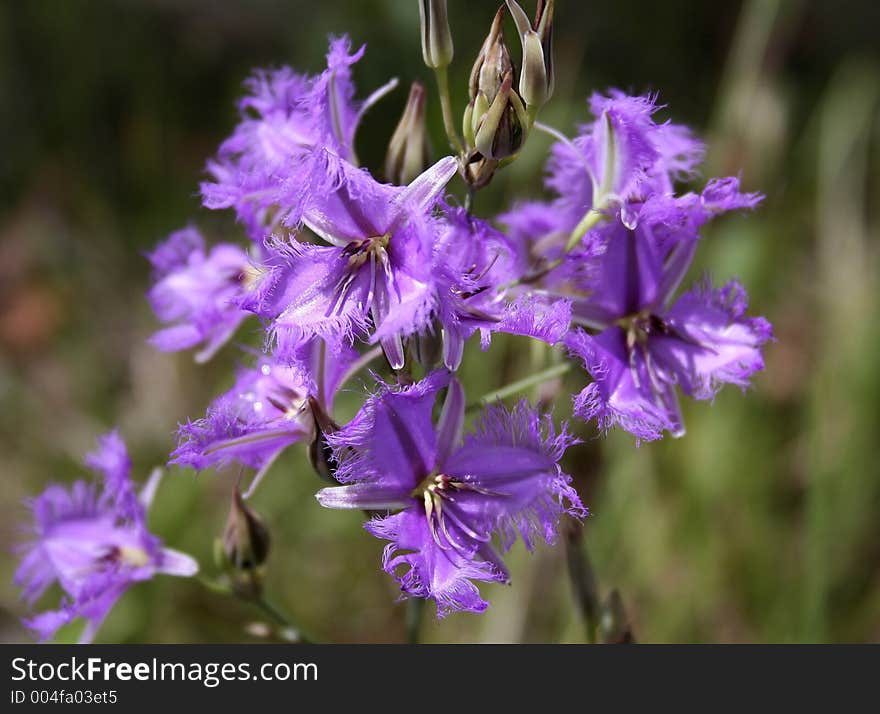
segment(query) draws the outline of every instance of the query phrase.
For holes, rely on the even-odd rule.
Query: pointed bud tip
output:
[[[445,68],[451,63],[454,52],[453,43],[449,26],[446,0],[420,0],[419,4],[423,60],[428,67],[435,69]]]
[[[228,563],[236,570],[253,571],[266,561],[270,549],[271,537],[260,516],[245,503],[240,491],[236,487],[233,492],[223,538],[223,552]]]

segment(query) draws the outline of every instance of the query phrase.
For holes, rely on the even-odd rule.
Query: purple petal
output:
[[[461,441],[464,423],[465,411],[465,398],[464,391],[460,383],[456,378],[451,378],[437,428],[437,436],[436,459],[437,468],[443,469],[449,457]]]
[[[425,213],[433,207],[440,197],[446,186],[458,170],[458,160],[454,157],[448,156],[439,160],[417,177],[395,197],[393,211],[399,212],[407,209],[417,213]]]
[[[606,431],[614,426],[619,426],[637,437],[648,441],[660,438],[664,430],[677,431],[681,429],[676,409],[671,408],[665,384],[662,393],[656,394],[652,391],[642,358],[637,356],[635,373],[641,380],[636,384],[628,355],[623,331],[618,328],[610,328],[596,337],[591,336],[581,330],[572,331],[564,342],[571,353],[580,358],[595,381],[574,398],[574,414],[586,421],[596,419],[601,430]]]
[[[764,368],[762,346],[772,338],[772,328],[764,318],[748,318],[744,316],[747,305],[746,293],[738,282],[732,281],[716,291],[706,282],[679,297],[666,317],[674,335],[653,338],[651,348],[658,360],[676,375],[677,381],[685,393],[698,399],[710,399],[725,382],[746,387],[752,374]]]
[[[491,530],[500,530],[503,548],[510,548],[518,533],[528,548],[532,548],[536,534],[548,542],[554,542],[560,516],[567,513],[581,518],[587,514],[576,492],[570,485],[571,479],[560,470],[558,463],[566,449],[576,441],[564,426],[558,433],[550,415],[541,415],[524,401],[509,410],[502,406],[488,407],[481,416],[475,433],[467,438],[462,448],[452,455],[445,466],[444,473],[459,480],[465,486],[454,495],[455,513],[463,515],[462,520],[476,530],[484,523]]]
[[[149,256],[156,273],[156,283],[147,295],[152,307],[160,321],[171,325],[153,335],[151,342],[163,351],[175,351],[205,344],[199,356],[201,361],[206,360],[231,337],[246,315],[236,304],[242,290],[241,278],[248,266],[247,254],[237,246],[222,244],[213,247],[209,253],[205,252],[203,238],[193,229],[186,229],[172,235]]]
[[[310,436],[312,429],[311,417],[307,410],[308,396],[314,388],[300,367],[281,364],[268,359],[261,359],[255,368],[241,370],[232,389],[222,395],[209,407],[205,418],[179,426],[178,446],[171,456],[171,463],[186,465],[198,469],[224,465],[234,462],[258,469],[270,462],[283,449]]]
[[[403,508],[411,504],[412,500],[410,493],[402,490],[399,483],[389,479],[387,483],[372,482],[368,483],[358,483],[321,489],[316,495],[319,504],[327,508],[342,509],[377,510],[391,510]]]
[[[368,398],[354,419],[337,432],[326,436],[338,462],[336,477],[342,483],[370,481],[382,484],[397,483],[401,493],[409,494],[435,467],[436,437],[432,421],[432,411],[438,392],[448,384],[449,374],[438,371],[410,386],[395,389],[381,384],[379,393]]]
[[[490,581],[503,581],[506,577],[492,563],[477,559],[474,554],[465,554],[451,547],[441,548],[433,537],[424,514],[416,509],[408,509],[395,515],[369,521],[364,527],[374,536],[391,541],[383,553],[383,568],[398,581],[402,592],[408,596],[434,599],[437,604],[437,615],[441,618],[455,611],[483,612],[488,606],[471,580]]]

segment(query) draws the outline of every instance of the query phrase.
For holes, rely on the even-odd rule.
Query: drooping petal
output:
[[[697,399],[711,399],[725,382],[746,388],[752,374],[764,368],[762,346],[772,338],[772,326],[762,318],[746,318],[747,298],[744,288],[735,280],[715,290],[705,281],[680,297],[665,316],[670,329],[669,333],[652,338],[651,348],[656,360],[675,375],[677,382],[685,393]]]
[[[399,582],[402,593],[407,596],[434,599],[437,604],[437,615],[441,618],[455,611],[484,612],[488,605],[472,581],[505,581],[505,574],[492,563],[478,558],[475,553],[468,553],[448,546],[442,548],[432,534],[424,514],[417,509],[409,509],[385,518],[375,518],[365,524],[365,528],[374,536],[391,541],[383,553],[383,568]]]
[[[564,342],[572,354],[580,358],[594,381],[574,398],[574,414],[586,421],[596,419],[601,430],[606,431],[614,426],[619,426],[637,437],[648,441],[659,439],[664,431],[680,432],[681,428],[672,383],[652,384],[642,354],[636,354],[631,362],[623,331],[615,326],[594,337],[581,330],[572,331]]]

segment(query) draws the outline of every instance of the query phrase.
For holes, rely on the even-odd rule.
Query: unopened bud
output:
[[[526,13],[515,0],[505,0],[517,27],[522,45],[522,67],[519,85],[519,94],[530,109],[536,110],[543,106],[553,93],[555,81],[553,58],[553,20],[554,0],[539,0],[534,23],[530,22]]]
[[[443,347],[443,342],[439,325],[430,330],[416,335],[412,343],[414,355],[419,364],[427,370],[433,369],[441,359]]]
[[[424,61],[427,66],[434,69],[447,67],[451,63],[453,56],[453,43],[448,21],[447,0],[419,0],[422,47]]]
[[[326,440],[326,435],[338,431],[339,427],[326,412],[317,400],[310,396],[309,404],[314,423],[314,436],[308,447],[308,453],[309,459],[315,471],[321,478],[334,484],[337,483],[334,476],[335,472],[335,466],[332,456],[332,452]]]
[[[239,490],[236,488],[233,494],[223,538],[223,550],[227,562],[234,571],[254,572],[266,561],[270,546],[270,534],[259,515],[246,505]]]
[[[425,122],[425,114],[426,94],[423,86],[417,82],[413,82],[405,109],[389,143],[385,161],[385,179],[397,185],[406,185],[423,172],[430,162],[430,154]]]
[[[513,66],[509,51],[503,38],[503,24],[505,9],[502,5],[497,12],[472,69],[469,82],[469,98],[474,102],[480,93],[484,94],[488,105],[492,102],[500,89],[504,76],[509,72],[513,72]]]
[[[465,112],[463,123],[463,131],[468,146],[478,154],[472,163],[477,163],[481,159],[496,161],[515,155],[523,145],[528,131],[528,118],[522,102],[513,87],[514,70],[509,51],[503,39],[502,25],[505,9],[503,5],[498,10],[472,70],[469,85],[470,102]],[[488,182],[495,167],[489,164],[480,167],[484,184]]]

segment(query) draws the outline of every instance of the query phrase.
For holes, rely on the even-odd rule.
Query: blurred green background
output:
[[[584,99],[594,89],[656,90],[668,108],[662,116],[689,123],[711,143],[704,176],[740,172],[745,187],[768,195],[759,211],[710,226],[693,275],[709,269],[718,282],[738,275],[751,292],[752,311],[773,321],[778,341],[767,348],[767,366],[746,395],[729,387],[711,404],[686,403],[687,437],[638,447],[627,433],[597,439],[593,426],[579,425],[585,443],[569,451],[566,464],[592,511],[584,534],[603,593],[619,588],[639,642],[868,641],[880,639],[880,476],[876,447],[880,430],[878,235],[880,231],[880,5],[870,0],[816,3],[766,0],[736,3],[559,0],[557,10],[557,92],[541,119],[567,132],[587,117]],[[327,34],[347,32],[369,50],[355,71],[361,97],[394,75],[403,86],[369,113],[357,140],[365,164],[378,168],[411,79],[431,80],[421,61],[415,0],[301,2],[296,0],[54,1],[0,2],[0,534],[5,548],[0,573],[0,641],[26,640],[18,619],[25,611],[10,583],[25,498],[53,480],[68,482],[84,473],[79,463],[101,432],[118,423],[131,447],[139,479],[166,458],[177,421],[201,415],[212,395],[229,386],[237,354],[228,347],[206,368],[196,368],[188,354],[158,354],[144,341],[156,325],[144,298],[149,272],[142,253],[170,231],[193,219],[213,238],[234,239],[239,234],[230,216],[200,210],[197,189],[206,160],[236,123],[235,101],[250,68],[287,63],[315,73],[322,68]],[[254,501],[273,531],[268,593],[306,628],[326,641],[401,641],[406,607],[396,602],[396,584],[378,568],[382,545],[360,529],[360,513],[322,511],[312,496],[318,485],[299,447],[278,462]],[[564,547],[512,552],[513,587],[482,586],[492,606],[486,614],[427,618],[422,639],[445,642],[583,641],[583,630],[566,577]],[[260,641],[247,630],[261,615],[245,604],[213,594],[194,581],[159,578],[129,591],[108,619],[97,641],[156,642]],[[210,575],[212,538],[222,530],[234,474],[170,470],[150,520],[167,543],[196,555]],[[457,113],[464,109],[467,72],[496,7],[493,2],[449,0],[457,56],[451,72]],[[537,196],[549,139],[535,134],[518,161],[477,198],[476,213],[487,215],[518,197]],[[522,374],[523,340],[498,340],[486,356],[470,344],[464,382],[475,396]],[[570,373],[555,407],[561,416],[569,411],[567,394],[583,386],[583,372]],[[432,95],[434,147],[442,147],[438,107]],[[353,383],[340,411],[351,415],[359,396]]]

